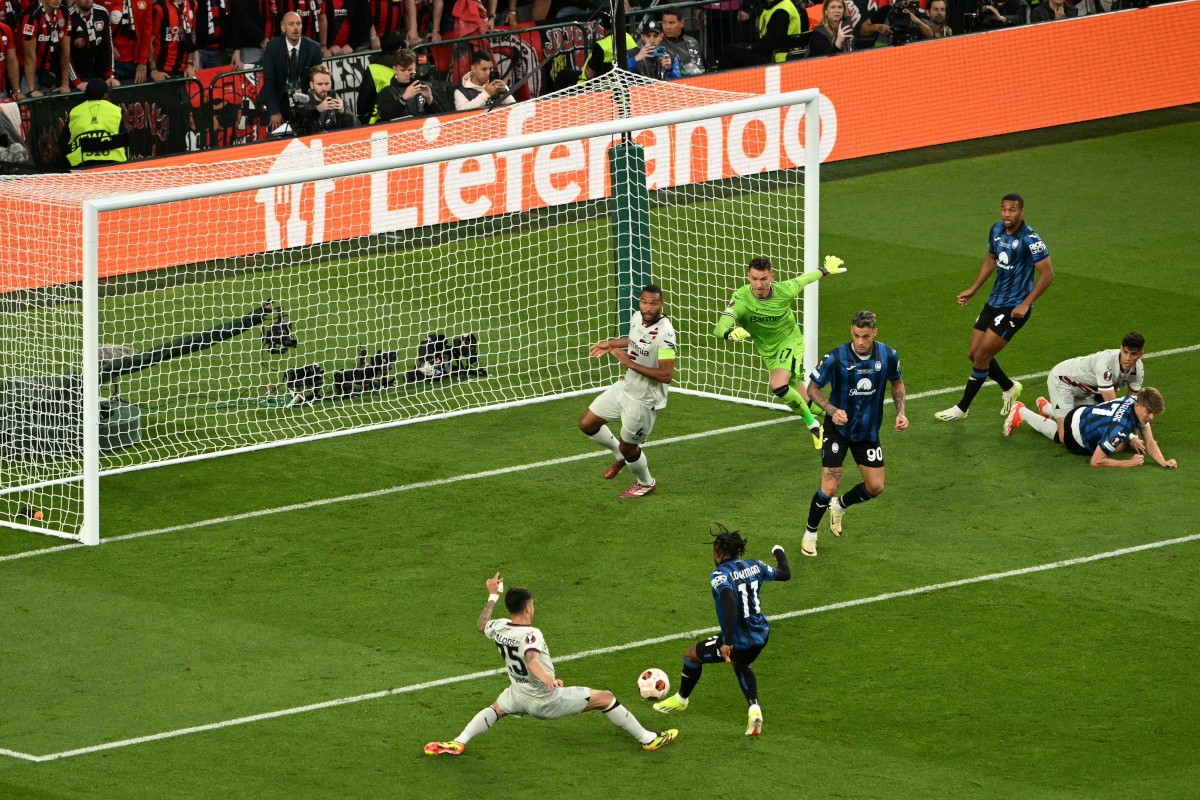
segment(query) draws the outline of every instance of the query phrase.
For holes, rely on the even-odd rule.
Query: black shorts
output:
[[[1003,339],[1010,340],[1023,326],[1028,320],[1032,313],[1032,308],[1024,318],[1015,319],[1010,316],[1014,307],[998,308],[985,304],[974,325],[975,330],[984,331],[991,330]]]
[[[720,653],[721,635],[716,635],[696,643],[695,650],[701,663],[725,663]],[[769,642],[765,641],[761,644],[744,649],[735,647],[730,653],[730,661],[745,665],[751,665]]]
[[[1088,451],[1084,446],[1075,439],[1072,428],[1075,415],[1084,410],[1083,408],[1076,408],[1069,412],[1064,419],[1063,438],[1066,449],[1071,453],[1076,455],[1091,456],[1092,452]]]
[[[828,468],[840,468],[848,452],[852,454],[856,464],[863,467],[880,468],[884,467],[884,460],[880,443],[876,441],[851,441],[839,432],[836,426],[828,416],[824,425],[821,455],[822,466]]]

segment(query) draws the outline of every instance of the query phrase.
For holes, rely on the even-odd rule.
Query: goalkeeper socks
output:
[[[755,673],[749,665],[743,666],[735,664],[734,669],[740,686],[747,701],[750,706],[758,706],[757,685]]]
[[[592,440],[598,444],[612,451],[617,460],[624,460],[624,456],[620,453],[619,442],[606,425],[602,425],[600,429],[594,434],[585,434]]]
[[[614,698],[612,704],[602,711],[607,719],[613,724],[629,733],[641,744],[648,744],[655,739],[655,734],[644,728],[629,711]]]
[[[1058,437],[1058,426],[1056,420],[1043,417],[1038,413],[1026,407],[1021,407],[1019,410],[1021,420],[1029,425],[1040,433],[1055,442]]]
[[[811,500],[808,518],[807,532],[815,534],[819,526],[821,520],[829,506],[830,498],[818,489]]]
[[[999,385],[1002,391],[1010,391],[1013,387],[1013,381],[1008,377],[995,358],[993,358],[989,367],[988,376]]]
[[[633,458],[627,459],[627,465],[634,473],[637,478],[639,484],[643,486],[653,486],[655,482],[649,471],[647,460],[643,452],[639,450],[638,455]]]
[[[693,664],[685,658],[683,663],[683,667],[680,688],[677,695],[684,700],[687,700],[700,678],[702,673],[702,664]]]
[[[975,368],[974,367],[965,388],[963,396],[957,405],[961,411],[967,412],[976,395],[988,377],[988,371]]]
[[[463,744],[468,743],[471,739],[480,734],[487,731],[499,719],[498,715],[493,707],[488,706],[477,714],[468,724],[455,740]]]
[[[866,488],[864,483],[860,483],[848,492],[840,497],[837,501],[843,510],[853,505],[871,500],[874,496],[869,493]]]
[[[808,405],[800,394],[792,386],[785,385],[780,387],[773,389],[774,394],[778,397],[795,412],[801,414],[805,425],[811,428],[815,423],[815,419],[810,410]]]

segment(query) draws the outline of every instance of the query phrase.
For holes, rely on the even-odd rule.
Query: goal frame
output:
[[[64,483],[82,480],[82,522],[78,536],[25,526],[21,528],[78,540],[87,546],[100,544],[100,480],[103,476],[224,456],[413,423],[567,397],[580,392],[560,394],[267,442],[100,471],[98,330],[99,326],[99,214],[216,196],[422,166],[428,164],[556,144],[595,137],[628,134],[645,129],[804,104],[804,271],[816,269],[819,263],[819,189],[820,135],[819,90],[807,89],[647,115],[540,132],[317,167],[88,200],[82,202],[82,297],[83,421],[82,475],[49,483]],[[803,362],[806,372],[814,367],[817,359],[819,282],[812,282],[804,288],[803,329],[806,344]],[[775,408],[767,402],[737,399],[713,393],[682,389],[678,392]]]

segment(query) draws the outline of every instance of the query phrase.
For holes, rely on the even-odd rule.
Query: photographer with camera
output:
[[[989,30],[1026,24],[1029,18],[1029,4],[1023,0],[980,0],[976,12],[966,14],[964,18],[967,32]]]
[[[495,70],[491,54],[482,50],[476,50],[472,56],[469,70],[463,77],[460,86],[456,86],[454,90],[455,109],[461,111],[496,106],[495,99],[502,97],[501,104],[508,105],[515,103],[515,99],[508,92],[508,87]]]
[[[630,70],[654,79],[663,80],[673,80],[682,76],[678,60],[663,44],[663,36],[661,22],[651,20],[642,25],[641,33],[642,47],[635,53],[629,56]]]
[[[353,115],[346,112],[344,102],[332,92],[332,74],[329,68],[322,64],[311,69],[309,73],[310,89],[308,99],[304,106],[307,125],[307,134],[354,127],[356,123]]]
[[[411,50],[401,49],[395,55],[393,61],[393,79],[390,85],[379,94],[378,106],[379,120],[390,121],[408,116],[417,117],[429,115],[443,111],[434,97],[430,86],[416,77],[416,56]]]
[[[809,45],[809,58],[853,51],[853,27],[847,17],[845,0],[824,0],[822,7],[822,21],[813,30]]]

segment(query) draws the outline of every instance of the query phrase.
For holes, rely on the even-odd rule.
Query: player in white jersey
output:
[[[1049,399],[1037,398],[1038,412],[1050,419],[1064,418],[1074,408],[1115,400],[1122,387],[1127,387],[1129,395],[1136,395],[1143,385],[1144,371],[1141,361],[1144,353],[1144,338],[1140,333],[1132,332],[1125,336],[1120,349],[1107,350],[1063,361],[1052,369],[1048,378]]]
[[[627,463],[638,481],[619,496],[623,498],[643,497],[655,491],[656,483],[649,471],[647,460],[641,448],[653,429],[657,415],[667,404],[668,386],[674,375],[676,336],[671,322],[663,313],[663,296],[660,286],[650,284],[642,290],[639,300],[640,312],[633,312],[628,336],[591,345],[590,355],[598,359],[610,354],[628,369],[623,378],[595,399],[579,419],[579,427],[589,438],[613,452],[615,460],[603,475],[605,479],[615,478]],[[621,422],[620,440],[613,435],[605,423],[619,418]]]
[[[498,573],[485,583],[490,594],[477,622],[477,629],[495,643],[505,663],[511,684],[494,703],[478,713],[455,740],[447,742],[430,742],[423,751],[431,755],[461,755],[470,739],[488,730],[501,718],[509,715],[548,720],[600,709],[608,720],[634,737],[645,751],[658,749],[674,741],[679,732],[673,729],[660,732],[648,731],[607,691],[598,691],[583,687],[567,687],[558,679],[542,631],[532,626],[534,606],[529,589],[513,587],[505,594],[505,605],[511,615],[510,619],[491,620],[492,611],[503,589],[503,581]]]

